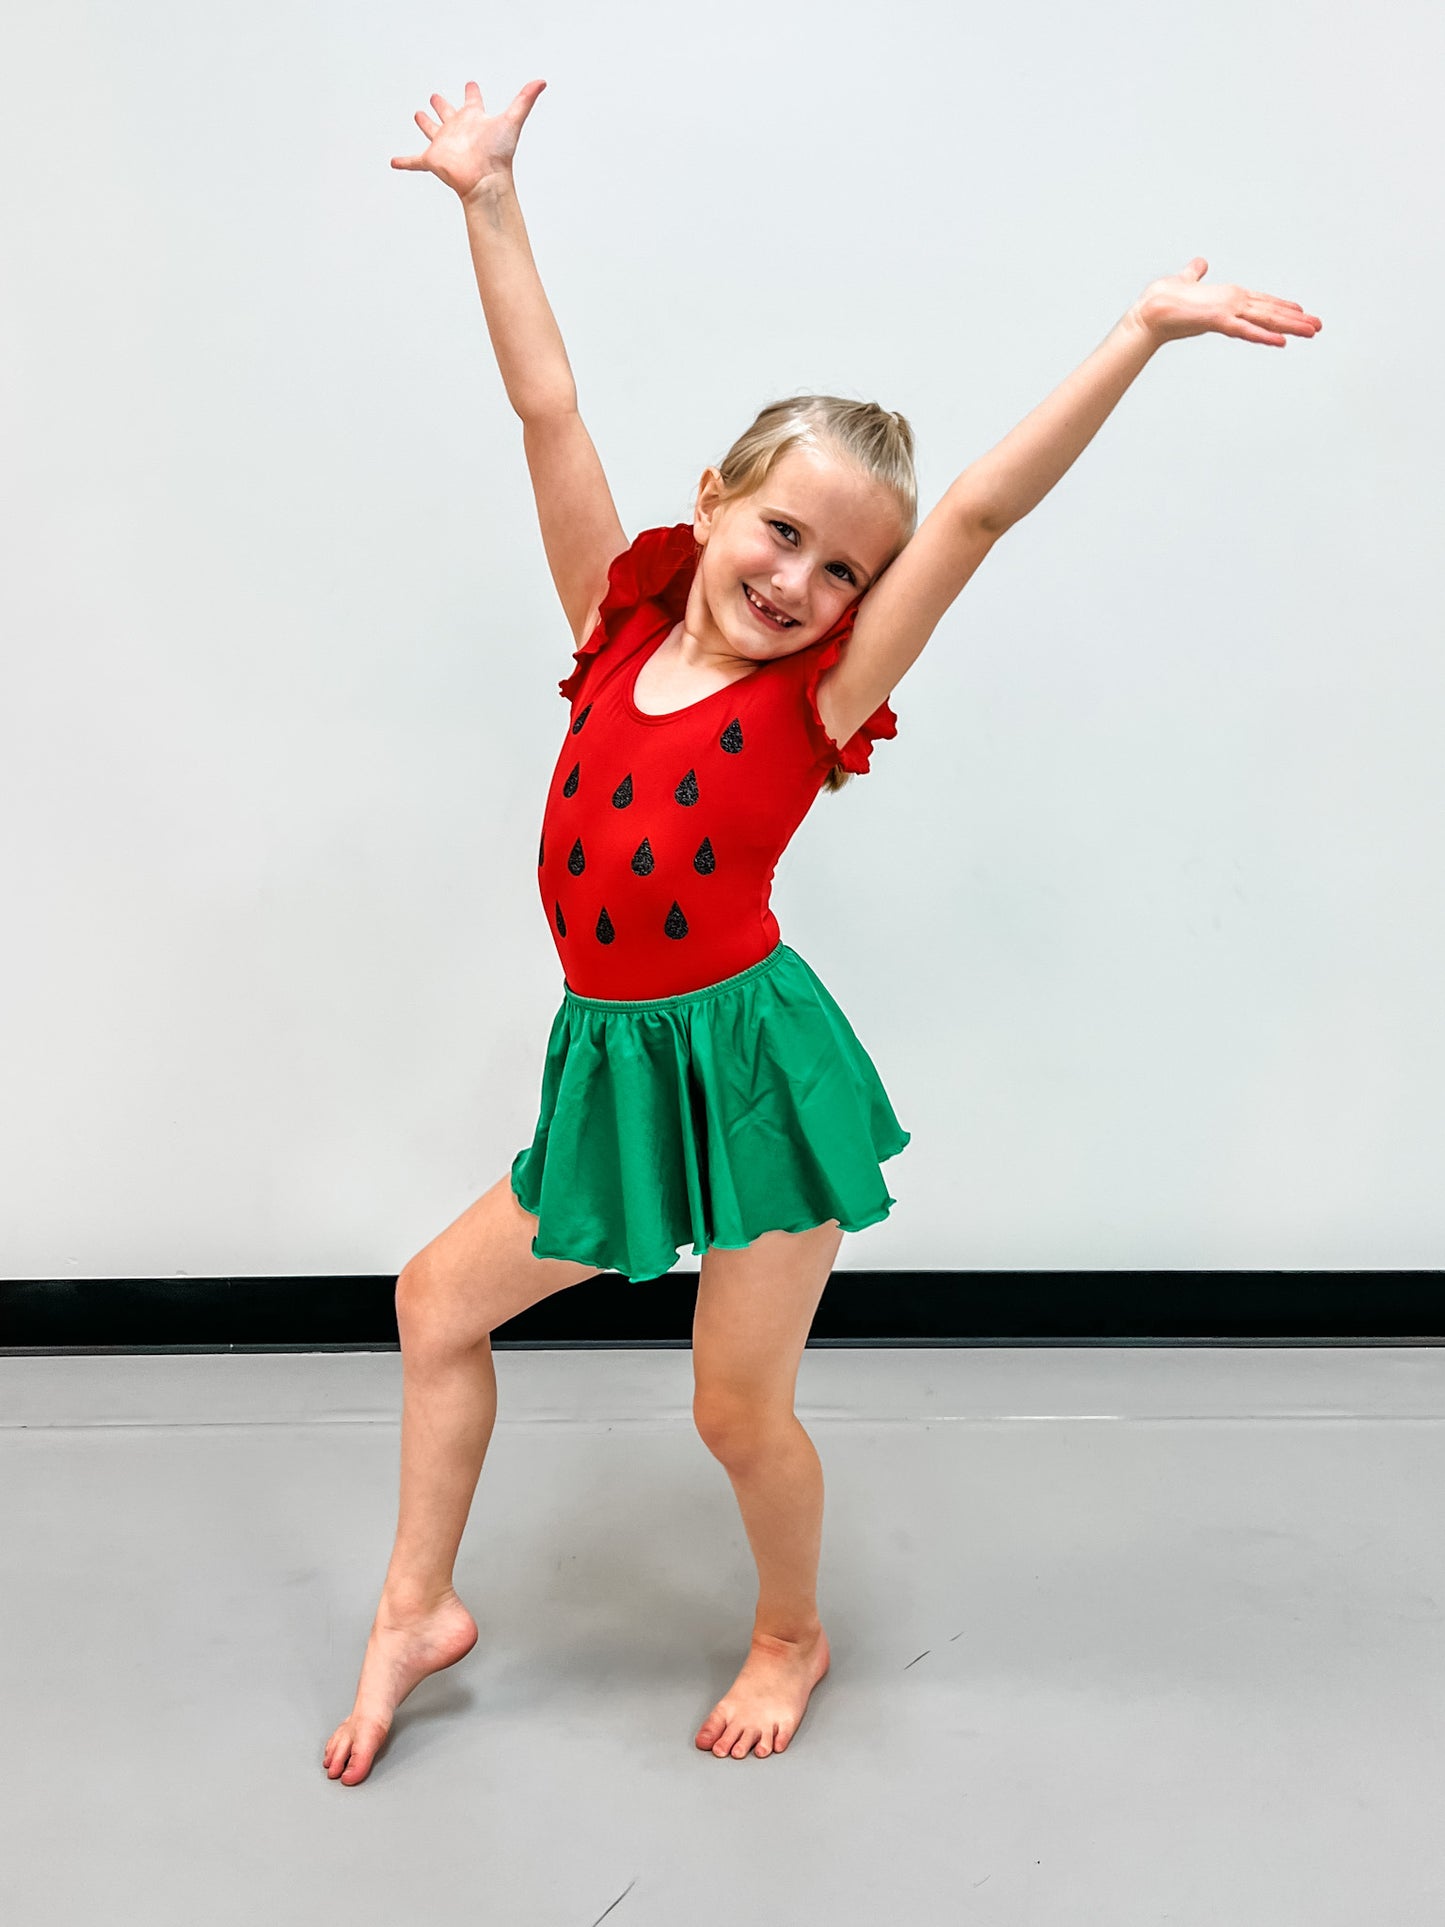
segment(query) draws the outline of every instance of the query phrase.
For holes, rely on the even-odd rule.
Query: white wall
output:
[[[841,795],[821,797],[781,867],[774,900],[785,936],[829,983],[875,1058],[914,1142],[888,1167],[893,1220],[845,1241],[844,1267],[1371,1267],[1445,1262],[1441,528],[1440,10],[1423,5],[1181,8],[776,4],[477,7],[60,1],[7,25],[0,62],[3,499],[0,918],[0,1269],[6,1277],[392,1271],[504,1171],[534,1125],[544,1040],[562,989],[534,871],[572,644],[545,565],[516,421],[492,361],[455,196],[389,159],[424,147],[412,113],[476,77],[491,109],[545,76],[515,169],[532,240],[627,531],[686,518],[697,478],[769,398],[809,387],[882,401],[915,424],[924,509],[1094,348],[1145,283],[1203,253],[1210,275],[1299,300],[1326,325],[1283,351],[1212,336],[1161,350],[1063,482],[994,551],[893,696],[901,733]]]

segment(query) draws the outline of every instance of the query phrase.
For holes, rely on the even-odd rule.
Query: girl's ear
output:
[[[703,541],[710,532],[718,510],[718,501],[722,488],[722,478],[719,470],[711,466],[704,470],[699,483],[694,513],[694,535]]]

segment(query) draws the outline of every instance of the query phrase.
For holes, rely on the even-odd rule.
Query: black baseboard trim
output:
[[[817,1346],[1142,1345],[1425,1345],[1445,1342],[1443,1271],[1023,1271],[848,1270],[835,1273],[826,1288],[808,1343]],[[395,1277],[286,1277],[0,1281],[0,1355],[396,1349]],[[544,1300],[495,1330],[493,1344],[521,1348],[679,1347],[689,1345],[698,1284],[695,1270],[675,1270],[645,1285],[606,1272]]]

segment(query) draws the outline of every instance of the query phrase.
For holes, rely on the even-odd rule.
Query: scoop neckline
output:
[[[747,676],[741,677],[691,702],[671,711],[656,713],[642,711],[635,701],[635,688],[643,669],[671,635],[677,624],[673,617],[658,637],[640,653],[637,663],[627,680],[623,691],[625,706],[633,719],[644,724],[661,724],[690,713],[721,696],[727,695],[741,683],[752,679],[765,664],[758,664]]]

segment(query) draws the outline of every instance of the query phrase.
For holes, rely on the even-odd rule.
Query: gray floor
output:
[[[347,1709],[394,1527],[401,1366],[397,1353],[0,1359],[0,1681],[0,1916],[12,1927],[259,1927],[270,1922],[531,1927],[732,1927],[745,1918],[833,1927],[990,1923],[1000,1927],[1440,1927],[1445,1911],[1442,1840],[1445,1352],[1436,1348],[815,1349],[803,1358],[798,1409],[819,1447],[828,1487],[820,1600],[835,1659],[787,1753],[735,1762],[696,1751],[691,1734],[738,1669],[752,1617],[754,1570],[730,1487],[691,1429],[687,1351],[499,1352],[501,1414],[459,1561],[458,1584],[482,1627],[474,1653],[412,1694],[369,1780],[351,1789],[325,1778],[320,1747]]]

